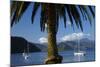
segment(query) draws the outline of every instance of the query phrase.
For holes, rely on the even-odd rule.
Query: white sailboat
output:
[[[27,60],[29,56],[28,55],[26,52],[23,52],[22,54],[25,60]]]
[[[74,52],[74,56],[85,56],[86,52],[81,50],[80,47],[80,39],[78,39],[77,43],[77,47],[74,47],[78,49]]]
[[[27,43],[27,50],[24,50],[23,54],[22,52],[22,56],[23,56],[25,60],[28,60],[29,56],[29,45]]]

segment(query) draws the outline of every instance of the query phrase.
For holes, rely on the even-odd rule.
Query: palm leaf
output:
[[[59,14],[57,6],[56,7],[56,32],[58,32],[59,22]]]
[[[13,17],[10,19],[12,19],[11,21],[11,25],[12,27],[14,23],[17,23],[18,15],[19,10],[21,5],[21,2],[20,2],[18,3],[17,3],[15,11],[13,14]],[[13,1],[12,3],[14,3]],[[13,9],[13,6],[12,7]]]
[[[16,11],[15,11],[12,19],[11,26],[13,26],[13,24],[18,22],[22,16],[23,14],[27,9],[30,3],[28,2],[19,2],[16,6]],[[13,3],[14,3],[14,2],[13,1]],[[13,6],[12,5],[12,7],[13,7]],[[14,7],[15,7],[15,6],[14,5]]]
[[[83,9],[79,6],[78,7],[81,13],[84,20],[87,20],[87,18],[86,14]]]
[[[65,5],[66,9],[67,14],[68,12],[69,19],[71,22],[72,27],[73,25],[73,21],[71,13],[69,8],[68,5]]]
[[[90,15],[88,10],[87,9],[88,7],[81,5],[80,4],[80,8],[85,12],[86,16],[90,23],[91,26],[92,22],[91,24],[92,20],[91,15]]]
[[[44,33],[45,28],[45,24],[47,20],[46,14],[45,10],[46,12],[46,7],[44,3],[42,6],[41,4],[41,14],[40,21],[40,25],[41,31],[43,31]]]
[[[11,9],[11,16],[12,16],[16,9],[16,6],[18,2],[14,1],[15,2],[11,2],[11,7],[10,5]]]
[[[21,5],[18,15],[18,21],[19,21],[23,14],[27,9],[30,4],[30,2],[23,2]]]
[[[80,27],[83,32],[82,22],[80,16],[80,15],[76,6],[74,5],[66,5],[67,10],[69,17],[71,21],[71,23],[72,25],[74,21],[73,20],[74,18],[75,22],[75,23],[78,29]]]
[[[57,11],[55,12],[58,12],[58,16],[63,19],[64,23],[64,27],[66,28],[66,22],[67,18],[66,17],[66,13],[64,5],[59,4],[57,5],[56,3],[56,7]]]
[[[36,3],[36,1],[33,6],[32,16],[31,19],[33,25],[35,15],[40,5],[40,3]]]
[[[89,8],[93,16],[94,18],[95,16],[95,14],[91,6],[89,6]]]
[[[77,5],[79,6],[73,5],[64,5],[66,4],[63,5],[59,4],[55,4],[55,7],[54,7],[56,10],[55,14],[56,12],[56,20],[55,18],[56,22],[55,21],[56,25],[56,29],[58,32],[59,20],[59,19],[63,18],[64,24],[65,29],[66,27],[66,22],[67,18],[66,13],[67,11],[70,22],[71,20],[71,25],[73,28],[74,24],[74,20],[77,27],[77,28],[81,27],[80,28],[83,32],[82,19],[81,21],[80,11],[82,15],[82,16],[85,20],[89,20],[89,21],[91,25],[92,20],[90,16],[90,13],[88,12],[88,8],[89,10],[93,16],[94,18],[95,16],[95,14],[93,8],[90,6],[87,7],[82,5]],[[25,2],[21,1],[17,2],[18,1],[12,1],[11,6],[11,26],[15,23],[16,24],[20,19],[24,13],[27,9],[30,3],[31,2]],[[46,14],[47,12],[46,3],[36,3],[36,1],[33,5],[32,16],[31,15],[32,24],[34,22],[34,18],[39,7],[41,4],[41,12],[40,23],[41,31],[44,31],[45,29],[45,24],[48,18],[48,15]]]

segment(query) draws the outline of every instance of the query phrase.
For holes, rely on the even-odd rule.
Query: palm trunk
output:
[[[56,40],[56,22],[55,24],[56,20],[56,15],[55,6],[53,4],[49,4],[47,5],[48,11],[47,10],[48,14],[48,19],[47,23],[48,31],[48,57],[45,62],[47,64],[60,63],[61,63],[62,59],[62,58],[59,54],[58,56],[58,52]]]

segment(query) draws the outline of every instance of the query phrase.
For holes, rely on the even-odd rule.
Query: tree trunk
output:
[[[48,22],[47,20],[48,34],[48,57],[45,62],[47,64],[61,63],[62,61],[62,56],[58,55],[58,52],[56,40],[56,13],[54,4],[49,4],[47,5],[48,11],[47,10],[48,14],[47,12],[48,16],[48,20],[47,18]]]

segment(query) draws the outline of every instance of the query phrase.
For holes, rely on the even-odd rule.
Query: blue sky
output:
[[[16,36],[23,37],[29,41],[32,42],[38,43],[42,43],[47,42],[47,32],[45,31],[46,32],[41,32],[40,29],[40,22],[39,24],[40,20],[40,12],[41,8],[40,7],[35,17],[34,24],[31,24],[31,20],[32,8],[34,6],[30,5],[26,12],[24,13],[20,21],[18,22],[20,23],[18,23],[11,28],[11,36]],[[83,33],[79,28],[78,30],[76,26],[74,26],[74,30],[75,29],[74,31],[70,24],[70,21],[66,21],[67,23],[67,27],[65,30],[62,18],[60,21],[59,19],[59,29],[57,35],[57,42],[59,42],[65,40],[70,40],[71,37],[72,39],[76,37],[73,36],[78,36],[75,38],[86,37],[92,39],[94,39],[95,27],[94,29],[95,23],[96,22],[92,21],[92,27],[90,26],[89,21],[84,21],[83,25],[84,29]]]

